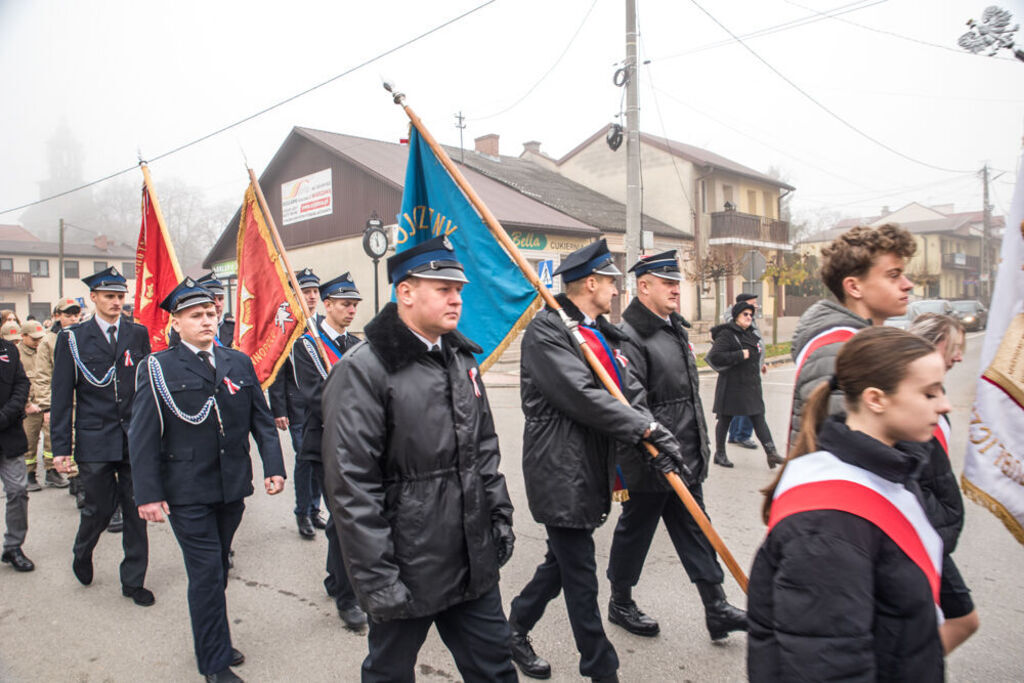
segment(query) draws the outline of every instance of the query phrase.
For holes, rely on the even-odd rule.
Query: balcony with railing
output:
[[[978,272],[980,268],[980,257],[976,256],[968,255],[962,252],[955,252],[942,254],[942,267]]]
[[[27,292],[33,291],[32,282],[32,275],[28,272],[18,272],[7,270],[0,270],[0,290]]]
[[[740,245],[789,250],[789,222],[730,210],[712,213],[709,240],[709,245]]]

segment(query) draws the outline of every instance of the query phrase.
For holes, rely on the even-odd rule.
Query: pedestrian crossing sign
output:
[[[554,268],[554,263],[552,259],[539,261],[537,264],[537,270],[539,279],[543,285],[549,289],[551,289],[553,285],[552,273]]]

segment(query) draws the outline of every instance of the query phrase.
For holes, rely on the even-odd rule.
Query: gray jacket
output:
[[[796,362],[802,349],[818,335],[832,328],[841,327],[860,329],[871,326],[872,322],[857,315],[839,303],[829,300],[821,300],[810,307],[800,318],[792,342],[792,357]],[[794,387],[789,444],[793,445],[799,432],[803,407],[813,390],[823,381],[830,381],[835,371],[835,359],[842,345],[836,342],[817,349],[805,359],[794,380]],[[829,414],[844,414],[841,392],[833,392],[830,402]]]

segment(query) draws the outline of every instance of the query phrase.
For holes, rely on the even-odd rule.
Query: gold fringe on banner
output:
[[[986,508],[999,519],[1020,544],[1024,545],[1024,528],[1021,524],[1001,503],[971,482],[966,476],[961,475],[961,486],[963,491],[973,502]]]
[[[523,313],[502,341],[488,356],[479,366],[481,374],[485,373],[492,365],[498,361],[504,352],[532,320],[538,310],[543,306],[543,302],[539,294]]]

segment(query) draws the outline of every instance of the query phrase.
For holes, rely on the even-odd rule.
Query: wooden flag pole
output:
[[[282,260],[294,293],[302,306],[307,330],[314,341],[325,367],[329,372],[331,365],[326,350],[320,337],[315,328],[315,311],[308,310],[295,274],[288,261],[284,246],[258,181],[253,170],[247,166],[249,176],[268,227],[274,241],[275,247]]]
[[[392,94],[394,102],[402,107],[413,125],[423,137],[446,170],[480,214],[490,231],[517,265],[530,283],[539,293],[548,307],[557,312],[578,344],[587,362],[609,392],[622,403],[629,404],[619,387],[604,368],[578,329],[577,323],[568,317],[549,290],[541,283],[538,276],[525,260],[496,218],[477,194],[445,151],[436,141],[413,110],[405,102],[404,94],[395,90],[391,84],[385,82],[384,87]],[[741,588],[747,592],[747,577],[677,473],[672,472],[665,475],[669,483],[726,565]],[[657,449],[645,441],[644,446],[653,458],[658,455]]]

